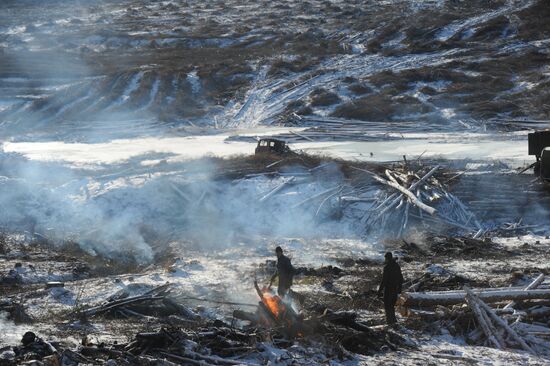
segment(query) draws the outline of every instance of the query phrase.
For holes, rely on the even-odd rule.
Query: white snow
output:
[[[387,135],[402,138],[398,140],[363,142],[307,142],[292,144],[292,149],[303,150],[309,153],[325,155],[353,160],[374,161],[392,161],[401,160],[403,156],[413,157],[421,155],[426,158],[431,157],[439,157],[449,159],[480,159],[504,161],[515,167],[524,165],[532,160],[527,153],[525,132],[495,135],[475,133],[426,133],[392,134]],[[154,152],[174,154],[167,161],[171,162],[197,158],[210,155],[222,157],[227,157],[240,154],[253,154],[255,145],[247,142],[226,141],[231,132],[215,135],[202,135],[182,137],[150,137],[130,139],[121,139],[103,143],[69,143],[57,141],[41,142],[4,142],[3,151],[20,153],[33,160],[52,161],[62,161],[79,166],[94,164],[120,162],[136,156]],[[304,129],[266,128],[233,131],[242,136],[260,136],[280,133],[292,130],[299,131]]]
[[[144,71],[139,71],[141,72],[136,73],[131,79],[127,87],[120,97],[119,98],[119,99],[114,102],[113,102],[112,106],[117,106],[122,104],[126,102],[130,97],[130,96],[139,86],[140,81],[144,74]]]
[[[197,75],[197,71],[195,70],[187,74],[187,80],[191,85],[191,87],[193,94],[197,94],[200,92],[201,88],[200,80],[198,76]]]
[[[32,324],[24,325],[17,325],[12,321],[7,319],[8,314],[4,312],[0,312],[0,345],[13,344],[18,344],[22,337],[25,332],[30,331],[34,328]]]
[[[13,100],[10,101],[0,100],[0,112],[4,111],[4,110],[8,109],[13,106],[13,105],[17,103],[17,101]]]
[[[473,28],[477,25],[488,21],[497,17],[513,11],[516,12],[532,5],[532,1],[520,1],[510,0],[512,1],[507,1],[505,5],[498,9],[472,17],[468,19],[454,22],[441,29],[436,35],[436,39],[440,41],[446,41],[448,40],[461,31],[469,28]]]

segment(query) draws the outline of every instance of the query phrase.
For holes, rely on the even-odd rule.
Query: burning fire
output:
[[[266,306],[275,317],[279,321],[283,315],[286,311],[286,307],[279,296],[272,294],[268,289],[264,288],[263,290],[263,295],[262,300]]]
[[[255,288],[261,300],[259,310],[263,309],[259,314],[261,318],[266,326],[283,325],[288,333],[293,337],[298,336],[303,336],[303,333],[297,329],[301,321],[299,317],[290,305],[285,304],[282,299],[282,298],[275,294],[267,287],[260,288],[255,280],[254,283]]]

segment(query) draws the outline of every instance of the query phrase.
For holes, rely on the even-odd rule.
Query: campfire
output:
[[[301,331],[302,325],[302,319],[290,305],[286,304],[281,297],[273,293],[270,289],[264,286],[261,290],[256,281],[254,281],[255,288],[261,300],[258,307],[257,313],[259,321],[266,327],[281,327],[288,337],[294,337],[304,332]]]
[[[287,309],[286,305],[282,301],[282,299],[278,296],[273,294],[268,290],[264,290],[262,299],[262,303],[266,306],[269,311],[274,317],[277,320],[281,320],[285,316]]]

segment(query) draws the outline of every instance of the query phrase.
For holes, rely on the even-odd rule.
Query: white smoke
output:
[[[12,321],[8,319],[8,314],[4,312],[0,312],[0,330],[1,328],[0,337],[0,346],[11,345],[15,345],[20,343],[21,339],[25,332],[32,330],[32,326],[28,325],[17,325]]]
[[[97,171],[68,168],[56,163],[41,163],[3,154],[4,170],[0,174],[5,176],[0,182],[0,225],[39,233],[57,243],[73,240],[89,253],[121,258],[130,257],[141,263],[152,261],[154,253],[151,247],[171,241],[185,242],[199,249],[212,248],[223,249],[246,237],[262,236],[311,238],[357,236],[360,231],[355,229],[351,221],[332,219],[330,215],[339,210],[334,200],[317,199],[305,204],[299,204],[318,193],[344,184],[343,176],[336,167],[322,174],[296,178],[276,194],[268,196],[271,191],[290,179],[289,177],[270,178],[261,176],[248,179],[231,180],[223,177],[224,173],[211,159],[203,159],[167,167],[162,164],[142,174],[136,161],[126,162],[117,167],[120,173],[105,174]],[[108,170],[113,171],[116,167],[110,166]]]

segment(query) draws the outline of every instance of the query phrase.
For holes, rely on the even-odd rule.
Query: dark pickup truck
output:
[[[257,146],[255,150],[255,154],[273,154],[282,155],[287,154],[291,152],[285,141],[272,138],[264,138],[259,140]]]
[[[534,164],[534,170],[535,174],[539,175],[546,182],[550,182],[550,130],[544,130],[542,131],[538,131],[528,134],[528,151],[529,155],[533,155],[536,157],[536,161]]]

